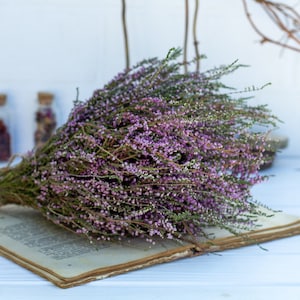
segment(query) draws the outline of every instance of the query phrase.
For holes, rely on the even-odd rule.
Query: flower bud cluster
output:
[[[32,205],[41,211],[52,221],[75,232],[100,240],[120,239],[124,237],[140,237],[151,241],[155,237],[174,239],[201,235],[207,226],[215,226],[229,229],[250,226],[254,216],[260,214],[258,206],[254,204],[250,192],[251,186],[264,179],[259,173],[259,167],[263,163],[265,146],[264,133],[252,133],[251,128],[255,125],[273,125],[274,118],[265,107],[249,107],[245,100],[232,98],[221,90],[225,87],[218,81],[223,72],[228,74],[228,67],[222,67],[216,72],[180,74],[181,65],[175,61],[179,54],[176,50],[165,60],[152,59],[143,61],[129,71],[119,74],[102,89],[97,90],[89,101],[76,103],[66,124],[62,126],[48,143],[27,159],[31,167],[31,171],[24,182],[35,186],[36,198],[32,199]]]

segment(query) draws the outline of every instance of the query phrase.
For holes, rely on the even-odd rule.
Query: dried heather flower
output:
[[[76,102],[68,120],[44,146],[26,157],[15,167],[2,169],[0,175],[0,204],[15,203],[32,207],[40,211],[51,221],[77,233],[101,240],[119,239],[123,237],[140,237],[148,239],[157,236],[164,238],[182,238],[186,235],[200,235],[206,226],[215,226],[234,231],[238,228],[251,226],[252,219],[261,213],[250,194],[250,187],[263,179],[258,171],[264,159],[265,133],[251,133],[251,128],[255,125],[273,126],[275,119],[265,106],[248,106],[245,99],[232,99],[230,93],[221,92],[226,88],[219,80],[222,76],[235,70],[238,66],[234,64],[204,73],[180,74],[181,63],[175,62],[181,51],[173,48],[166,59],[160,60],[155,58],[143,61],[128,71],[119,74],[101,89],[97,90],[87,102]]]

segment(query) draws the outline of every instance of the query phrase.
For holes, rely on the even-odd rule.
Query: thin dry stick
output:
[[[195,6],[193,22],[193,36],[196,60],[196,72],[199,72],[200,68],[200,56],[199,47],[199,43],[197,39],[197,22],[199,7],[199,0],[195,0]]]
[[[271,43],[300,53],[300,15],[295,9],[288,5],[265,0],[253,0],[257,3],[263,7],[268,16],[274,23],[283,34],[282,40],[286,42],[282,42],[281,40],[277,40],[264,34],[259,28],[254,21],[251,15],[247,4],[247,0],[242,0],[246,16],[250,24],[254,30],[261,38],[261,43]]]
[[[273,4],[273,6],[268,3],[262,3],[264,9],[270,18],[280,30],[287,33],[287,37],[293,40],[297,43],[299,43],[299,38],[295,36],[296,30],[294,29],[290,29],[287,27],[291,25],[291,22],[296,29],[299,30],[300,22],[300,16],[295,10],[288,6],[283,4]],[[279,17],[281,13],[282,17]],[[283,17],[283,20],[280,19]],[[278,12],[275,11],[277,10]]]
[[[189,20],[189,0],[185,0],[185,26],[184,41],[183,54],[183,58],[184,72],[186,73],[188,72],[187,59],[187,52],[188,38]]]
[[[126,0],[122,0],[122,17],[123,33],[124,37],[125,51],[126,65],[126,69],[128,70],[130,66],[129,46],[128,37],[127,29],[126,16]]]

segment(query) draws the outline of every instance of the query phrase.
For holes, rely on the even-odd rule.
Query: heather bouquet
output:
[[[276,120],[265,106],[250,106],[244,98],[234,98],[240,93],[233,93],[219,80],[240,66],[234,64],[201,73],[181,73],[182,64],[176,61],[181,51],[173,48],[165,59],[147,59],[119,74],[101,89],[95,91],[91,98],[85,102],[76,101],[67,121],[44,146],[25,156],[17,166],[4,168],[0,172],[0,205],[12,203],[33,207],[54,223],[91,239],[106,240],[117,240],[129,237],[140,237],[150,241],[157,237],[172,239],[183,239],[188,236],[193,237],[203,234],[206,227],[215,226],[237,233],[240,228],[251,228],[256,217],[263,214],[249,192],[252,186],[264,179],[259,173],[259,168],[264,163],[266,147],[266,132],[255,132],[251,129],[257,125],[266,128],[274,126]]]

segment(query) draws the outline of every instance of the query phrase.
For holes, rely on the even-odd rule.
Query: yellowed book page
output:
[[[6,256],[13,255],[17,256],[19,261],[23,259],[28,264],[32,263],[36,267],[38,267],[61,278],[71,278],[97,270],[104,270],[100,273],[109,273],[117,269],[124,268],[126,264],[139,263],[146,259],[153,259],[158,255],[172,255],[174,251],[179,252],[185,252],[187,247],[187,243],[182,243],[169,240],[161,240],[154,245],[139,239],[128,240],[121,243],[100,242],[95,241],[91,244],[88,239],[61,228],[49,222],[37,212],[31,209],[11,205],[0,208],[0,248],[2,253],[6,252]]]
[[[98,242],[90,243],[87,238],[77,235],[49,222],[37,212],[31,209],[12,205],[8,205],[0,208],[0,254],[10,259],[61,287],[67,287],[84,283],[93,280],[100,279],[140,268],[181,258],[194,255],[199,255],[203,253],[239,247],[249,244],[258,243],[291,235],[300,234],[300,218],[282,213],[274,213],[272,217],[264,217],[258,220],[257,225],[254,230],[244,232],[245,236],[235,236],[227,231],[216,228],[208,228],[206,232],[215,238],[209,241],[202,237],[198,239],[198,244],[168,240],[158,240],[152,245],[141,239],[132,239],[122,243]],[[273,212],[265,211],[270,214]]]

